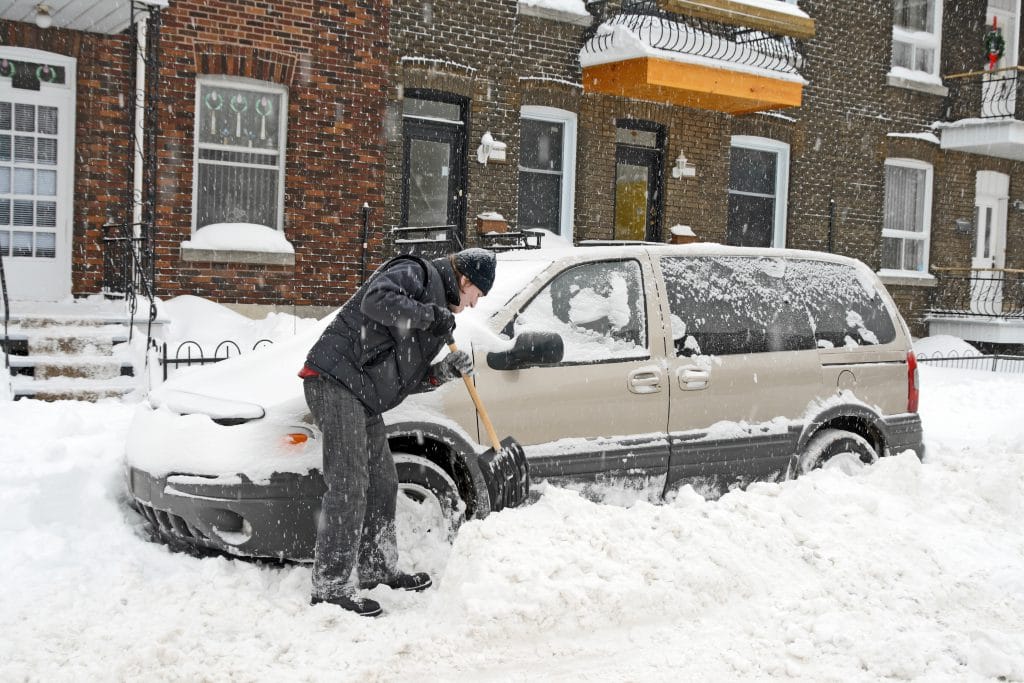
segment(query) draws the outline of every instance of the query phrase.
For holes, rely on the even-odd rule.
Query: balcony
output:
[[[1024,344],[1024,270],[1004,269],[933,268],[938,283],[932,294],[925,320],[929,324],[929,335],[948,334],[972,341],[1005,344]]]
[[[944,112],[944,122],[935,125],[940,131],[942,149],[978,154],[1019,161],[1024,160],[1024,121],[1020,121],[1020,114],[1024,113],[1024,104],[1018,82],[1022,67],[1011,67],[997,70],[965,73],[948,76],[944,79],[949,90]]]
[[[727,0],[626,0],[620,13],[603,22],[586,42],[580,54],[585,91],[727,113],[734,115],[801,106],[804,81],[798,70],[803,61],[794,38],[813,35],[813,22],[791,4],[776,3],[786,11],[764,9],[759,5]]]

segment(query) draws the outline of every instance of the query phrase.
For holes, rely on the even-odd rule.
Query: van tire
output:
[[[860,466],[867,466],[877,461],[878,454],[874,447],[863,437],[858,434],[844,430],[832,428],[826,428],[815,434],[808,442],[799,458],[798,474],[802,475],[819,468],[835,456],[849,453],[856,457],[848,461],[855,465],[859,462]]]
[[[399,493],[421,504],[429,504],[436,507],[441,516],[439,532],[450,542],[465,519],[466,505],[459,493],[456,483],[444,469],[427,458],[414,454],[394,452],[393,457],[396,467]]]

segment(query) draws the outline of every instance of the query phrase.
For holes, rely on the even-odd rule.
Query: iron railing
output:
[[[1024,318],[1024,270],[1004,269],[934,268],[933,272],[938,281],[931,294],[929,313],[946,315],[992,317],[1016,319]]]
[[[614,27],[622,26],[652,48],[781,73],[799,75],[798,69],[803,63],[795,38],[768,33],[762,30],[728,25],[696,17],[682,16],[661,10],[655,0],[625,0],[622,5],[622,12],[613,16],[597,27],[584,46],[584,52],[599,54],[616,47]]]
[[[123,297],[127,303],[129,318],[129,342],[132,338],[140,294],[148,301],[147,350],[153,343],[151,330],[157,314],[154,288],[149,276],[149,267],[146,262],[153,260],[150,253],[147,259],[148,241],[145,237],[134,235],[134,226],[121,223],[108,223],[103,226],[103,235],[101,239],[103,255],[103,290],[105,295],[112,298]]]
[[[948,91],[942,115],[947,122],[973,118],[985,119],[1014,117],[1017,113],[1024,113],[1024,96],[1018,87],[1019,75],[1024,67],[1011,67],[1001,69],[971,72],[952,75],[944,77]]]
[[[162,344],[160,360],[163,370],[163,380],[166,381],[168,377],[168,367],[173,365],[176,369],[183,365],[187,367],[194,365],[201,366],[222,361],[242,353],[239,344],[233,340],[223,340],[215,348],[212,356],[206,356],[201,345],[193,340],[187,340],[179,343],[173,357],[169,356],[167,343]],[[252,349],[254,351],[273,344],[273,340],[264,338],[259,340],[253,344]]]
[[[915,354],[918,362],[936,367],[1010,373],[1024,373],[1024,356],[999,354],[991,355],[983,355],[976,353],[959,353],[952,351],[947,353],[937,352],[930,354]]]
[[[434,258],[455,252],[464,248],[463,242],[459,235],[458,225],[440,225],[438,226],[408,227],[398,227],[392,228],[392,234],[395,253],[400,254],[412,254],[428,258]]]

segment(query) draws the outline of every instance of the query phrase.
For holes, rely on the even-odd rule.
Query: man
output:
[[[432,584],[427,573],[404,574],[398,570],[395,528],[397,477],[381,415],[412,393],[427,390],[472,371],[472,361],[466,352],[451,353],[435,364],[431,364],[455,327],[454,314],[475,306],[479,297],[487,294],[494,282],[496,263],[494,253],[481,249],[467,249],[448,257],[428,261],[412,256],[400,256],[384,264],[346,303],[310,351],[301,373],[306,399],[323,437],[323,472],[327,489],[323,498],[315,552],[311,604],[330,603],[364,616],[377,616],[382,612],[378,602],[358,595],[350,577],[354,568],[358,570],[358,588],[371,588],[383,584],[395,589],[422,591]]]

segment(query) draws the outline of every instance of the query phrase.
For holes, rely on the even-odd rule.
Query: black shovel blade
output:
[[[479,465],[486,483],[491,503],[491,510],[496,512],[506,508],[517,507],[527,499],[529,492],[529,468],[525,453],[521,445],[511,437],[507,437],[501,441],[500,450],[490,449],[478,457]]]

